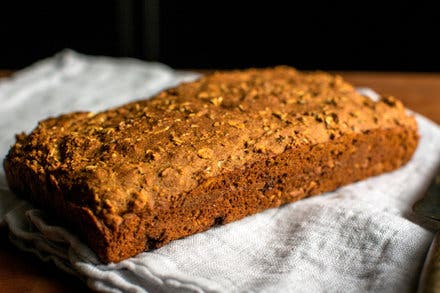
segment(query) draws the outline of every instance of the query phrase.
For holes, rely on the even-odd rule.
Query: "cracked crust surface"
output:
[[[172,240],[204,230],[212,226],[236,220],[248,215],[311,195],[334,189],[342,185],[396,168],[409,160],[418,142],[416,121],[406,114],[402,103],[393,97],[384,97],[376,103],[360,95],[340,77],[321,72],[301,73],[290,67],[278,67],[267,69],[252,69],[241,71],[218,72],[165,91],[148,100],[138,101],[99,113],[80,112],[68,114],[42,121],[29,135],[20,134],[5,161],[5,168],[10,188],[56,214],[78,231],[104,262],[118,261],[145,250],[158,247]]]

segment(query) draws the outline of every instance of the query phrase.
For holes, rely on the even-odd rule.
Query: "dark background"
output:
[[[118,56],[126,56],[163,62],[177,68],[239,68],[253,66],[259,67],[280,64],[288,64],[302,69],[351,70],[432,71],[440,71],[440,13],[429,1],[395,2],[383,1],[377,4],[370,1],[352,1],[348,3],[329,1],[178,1],[141,0],[136,1],[111,0],[107,1],[61,1],[55,2],[33,1],[3,1],[0,5],[0,69],[16,69],[24,67],[42,58],[48,57],[65,48],[70,48],[86,54]]]

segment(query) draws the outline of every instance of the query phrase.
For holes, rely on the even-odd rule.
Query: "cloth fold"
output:
[[[173,242],[161,248],[117,263],[102,264],[93,252],[79,239],[43,212],[8,191],[3,168],[0,172],[0,224],[7,225],[10,232],[10,240],[21,249],[32,252],[45,261],[51,261],[60,268],[83,279],[93,289],[106,292],[222,292],[226,291],[309,292],[338,292],[379,291],[402,292],[414,290],[424,258],[433,235],[411,212],[411,206],[415,200],[421,197],[440,162],[440,128],[434,123],[416,113],[421,139],[415,155],[410,162],[399,170],[346,186],[335,191],[274,209]],[[164,65],[136,60],[86,56],[67,50],[53,57],[37,63],[8,79],[0,80],[0,156],[5,156],[16,132],[33,130],[37,121],[49,116],[76,110],[98,111],[136,99],[150,96],[163,89],[196,78],[197,74],[175,71]],[[374,95],[370,89],[361,89],[365,94]]]

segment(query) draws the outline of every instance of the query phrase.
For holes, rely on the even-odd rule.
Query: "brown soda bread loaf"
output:
[[[97,114],[85,112],[68,114],[42,121],[29,135],[20,134],[5,160],[4,165],[10,188],[36,205],[50,212],[73,228],[105,263],[119,261],[143,251],[159,247],[172,240],[206,230],[213,226],[237,220],[249,215],[312,195],[333,190],[343,185],[398,168],[410,159],[418,143],[417,125],[414,118],[407,115],[401,102],[392,97],[385,97],[376,103],[358,93],[340,77],[320,72],[302,73],[288,67],[239,71],[218,72],[165,91],[150,99],[135,102]]]

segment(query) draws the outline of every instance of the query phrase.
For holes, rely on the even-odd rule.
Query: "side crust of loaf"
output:
[[[160,247],[171,241],[275,207],[310,196],[333,190],[343,185],[398,168],[410,159],[418,143],[417,125],[414,118],[406,114],[402,103],[392,97],[384,97],[376,103],[360,95],[340,77],[322,73],[301,73],[288,66],[269,69],[220,72],[163,92],[149,100],[139,101],[96,114],[84,112],[68,114],[42,121],[29,135],[19,134],[4,163],[7,180],[11,189],[37,206],[51,213],[78,233],[103,262],[118,262],[143,251]]]
[[[203,182],[200,186],[173,203],[167,211],[155,216],[133,214],[124,218],[124,222],[114,232],[103,225],[89,209],[63,200],[63,191],[52,184],[50,179],[38,176],[26,165],[10,165],[9,160],[4,163],[9,184],[13,190],[63,219],[81,235],[104,262],[116,262],[146,250],[160,247],[169,242],[223,224],[235,221],[270,208],[293,202],[309,196],[319,194],[362,179],[396,169],[406,163],[411,157],[417,145],[418,137],[416,131],[403,128],[369,131],[363,134],[343,136],[334,141],[290,150],[280,155],[245,166],[230,173]]]

